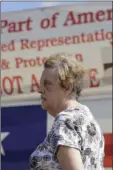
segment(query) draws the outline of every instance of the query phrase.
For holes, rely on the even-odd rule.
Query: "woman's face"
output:
[[[42,107],[43,109],[48,111],[51,115],[51,113],[57,111],[59,106],[62,107],[60,106],[64,103],[65,99],[65,89],[64,89],[59,85],[58,78],[58,73],[56,69],[50,68],[45,68],[42,74],[40,82],[40,88],[39,93],[41,93]]]

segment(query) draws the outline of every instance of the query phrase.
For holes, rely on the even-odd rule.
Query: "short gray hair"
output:
[[[66,88],[68,88],[70,83],[73,85],[72,96],[76,98],[77,101],[80,95],[83,88],[83,78],[86,71],[87,70],[83,67],[82,67],[80,63],[76,61],[72,55],[65,53],[56,53],[58,54],[54,54],[50,56],[49,57],[45,62],[44,64],[44,68],[57,68],[58,72],[59,80],[61,87]]]

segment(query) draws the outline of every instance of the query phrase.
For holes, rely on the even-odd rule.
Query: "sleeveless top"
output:
[[[84,170],[103,170],[104,150],[104,137],[99,125],[93,116],[89,108],[84,105],[83,105],[75,107],[71,108],[70,108],[63,111],[58,114],[55,119],[52,127],[50,131],[45,139],[43,143],[41,143],[31,155],[30,158],[30,170],[62,170],[62,169],[57,159],[56,155],[59,144],[60,145],[68,146],[79,150],[81,155],[82,161],[84,166]]]

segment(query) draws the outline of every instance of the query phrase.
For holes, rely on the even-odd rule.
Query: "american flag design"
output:
[[[1,145],[1,163],[2,161],[1,168],[3,170],[29,170],[29,156],[39,143],[43,142],[43,140],[46,136],[47,116],[46,112],[42,110],[40,106],[34,105],[31,105],[27,106],[17,106],[7,107],[3,107],[1,111],[1,118],[2,122],[1,131],[1,140],[2,138]]]

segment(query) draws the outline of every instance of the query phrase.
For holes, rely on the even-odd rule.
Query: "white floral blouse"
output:
[[[68,109],[58,114],[55,119],[52,128],[45,139],[43,143],[38,146],[35,151],[31,154],[30,159],[30,169],[33,170],[62,170],[62,169],[56,157],[56,154],[58,146],[61,145],[72,147],[79,150],[80,152],[84,167],[84,170],[103,170],[104,148],[104,138],[100,128],[98,124],[94,118],[87,106],[81,105],[81,106]]]

